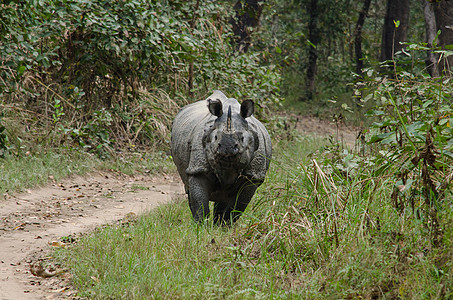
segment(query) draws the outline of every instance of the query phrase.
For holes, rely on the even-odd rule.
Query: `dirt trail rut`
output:
[[[83,176],[71,177],[59,182],[55,182],[45,187],[14,195],[1,195],[6,199],[0,199],[0,300],[45,299],[72,299],[75,293],[67,288],[68,274],[63,273],[59,276],[48,278],[33,275],[30,268],[30,264],[38,266],[39,260],[45,257],[51,247],[65,246],[61,237],[69,237],[83,232],[87,232],[98,226],[134,217],[139,214],[145,212],[162,203],[168,202],[173,198],[183,194],[182,184],[176,177],[163,175],[153,177],[144,175],[134,176],[121,175],[111,172],[97,172]]]

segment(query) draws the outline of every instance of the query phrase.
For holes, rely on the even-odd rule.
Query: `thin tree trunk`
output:
[[[189,63],[189,73],[188,80],[189,92],[189,96],[192,97],[193,96],[193,92],[194,72],[194,58],[192,57]],[[193,32],[195,28],[197,17],[197,11],[199,7],[200,1],[201,0],[197,0],[194,9],[191,22],[190,23],[191,32],[193,33]]]
[[[251,36],[253,28],[257,28],[259,26],[259,22],[263,7],[264,0],[238,0],[234,6],[235,14],[231,21],[232,25],[233,32],[235,36],[234,40],[237,52],[243,52],[243,53],[247,52],[251,44]]]
[[[354,33],[354,40],[355,38],[354,45],[355,50],[356,68],[356,73],[360,76],[362,76],[363,63],[362,40],[362,29],[369,10],[371,2],[371,0],[364,0],[363,8],[362,9],[359,15],[359,16]]]
[[[429,47],[433,46],[433,42],[436,36],[437,32],[436,20],[434,12],[433,5],[426,0],[421,0],[425,19],[426,41]],[[431,77],[439,77],[438,60],[438,55],[429,50],[428,49],[427,57],[425,61],[429,73]]]
[[[439,43],[442,48],[445,49],[445,46],[453,44],[453,2],[444,0],[438,2],[432,3],[434,10],[437,28],[441,30],[441,34],[439,36]],[[453,68],[453,56],[448,57],[440,61],[440,70],[449,76],[452,76]]]
[[[381,61],[392,60],[394,53],[399,51],[404,47],[399,43],[406,40],[407,36],[407,31],[409,20],[410,4],[410,0],[387,0],[387,8],[386,15],[384,21],[381,49]],[[394,22],[396,22],[398,21],[401,23],[397,29]]]
[[[309,8],[310,17],[308,27],[309,34],[308,38],[310,43],[308,51],[308,65],[307,69],[306,90],[306,96],[307,100],[312,100],[315,93],[315,84],[317,69],[317,58],[318,58],[316,46],[318,45],[320,38],[319,31],[317,26],[318,20],[318,11],[317,0],[311,0]]]

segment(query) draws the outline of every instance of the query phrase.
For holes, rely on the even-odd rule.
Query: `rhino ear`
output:
[[[254,102],[251,100],[246,100],[241,104],[241,108],[240,113],[241,115],[244,119],[250,117],[254,112]]]
[[[208,100],[208,108],[211,114],[218,117],[222,116],[223,112],[222,108],[222,104],[220,100],[218,99],[213,99],[215,100],[209,99]]]

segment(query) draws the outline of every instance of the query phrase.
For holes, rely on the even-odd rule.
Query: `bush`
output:
[[[168,3],[140,0],[115,1],[55,0],[9,2],[0,6],[1,23],[0,38],[0,102],[15,105],[14,110],[21,109],[41,114],[45,117],[34,121],[34,126],[46,126],[51,130],[55,130],[49,123],[58,124],[59,132],[68,133],[78,140],[76,144],[87,145],[85,137],[89,136],[94,148],[112,143],[101,140],[115,136],[117,141],[130,140],[144,142],[139,136],[147,135],[156,128],[131,125],[131,119],[142,118],[145,124],[149,122],[149,116],[142,115],[144,111],[156,111],[155,102],[177,99],[177,105],[164,106],[172,110],[163,112],[164,119],[155,121],[168,128],[170,124],[166,116],[175,114],[178,105],[203,98],[214,89],[222,89],[230,97],[254,99],[263,108],[279,102],[279,74],[275,67],[262,65],[258,53],[235,53],[230,41],[232,34],[229,22],[230,16],[225,5],[212,1],[200,3],[195,1],[172,1]],[[111,122],[99,123],[99,112],[111,114]],[[147,97],[153,98],[150,109],[144,108],[149,101]],[[150,141],[157,141],[158,132]],[[165,95],[163,99],[154,100],[160,95]],[[60,137],[56,141],[68,140]]]
[[[370,89],[367,98],[376,100],[376,107],[368,112],[368,116],[376,120],[372,126],[370,144],[380,144],[380,150],[376,157],[380,160],[380,172],[392,171],[395,183],[391,197],[395,207],[403,212],[406,207],[411,207],[414,213],[420,217],[431,229],[434,244],[441,243],[441,231],[437,214],[449,193],[452,184],[453,132],[451,125],[453,120],[451,113],[453,106],[451,95],[451,89],[450,78],[432,78],[420,72],[413,72],[419,66],[405,63],[402,57],[403,63],[396,61],[394,66],[396,73],[391,77],[380,76],[369,70],[367,84]],[[409,45],[407,54],[416,55],[418,45]]]

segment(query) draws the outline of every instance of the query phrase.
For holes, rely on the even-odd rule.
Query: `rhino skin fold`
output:
[[[206,99],[187,105],[180,110],[173,121],[171,136],[171,154],[184,184],[185,190],[188,195],[189,205],[195,221],[201,222],[210,215],[209,201],[214,202],[214,221],[219,224],[229,224],[237,219],[246,208],[256,190],[263,182],[269,166],[272,153],[271,139],[263,124],[254,117],[254,102],[246,99],[241,105],[236,99],[228,98],[220,91],[216,91]]]

